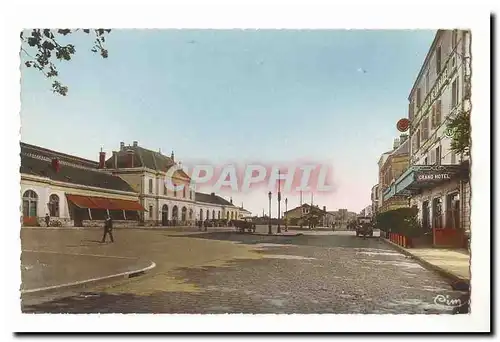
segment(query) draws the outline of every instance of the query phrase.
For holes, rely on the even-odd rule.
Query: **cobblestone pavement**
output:
[[[91,288],[83,292],[31,305],[23,305],[23,312],[76,313],[307,313],[372,313],[376,314],[437,313],[451,313],[451,307],[435,304],[436,299],[456,299],[463,294],[453,290],[442,278],[399,253],[377,238],[365,239],[346,234],[316,235],[305,235],[293,237],[273,236],[259,236],[229,232],[215,232],[201,235],[177,235],[163,236],[173,251],[173,246],[189,243],[194,249],[183,247],[175,266],[166,267],[162,264],[168,259],[172,266],[172,256],[168,249],[154,257],[158,270],[152,274],[137,278],[105,288]],[[208,255],[216,250],[200,249],[215,243],[224,246],[223,242],[251,249],[253,253],[239,255],[219,263],[222,257]],[[186,259],[192,254],[212,261],[189,265],[181,262],[184,254]]]

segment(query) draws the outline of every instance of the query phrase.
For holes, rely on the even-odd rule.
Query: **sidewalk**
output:
[[[435,271],[452,281],[457,286],[461,288],[468,287],[470,283],[470,256],[465,250],[455,249],[433,248],[405,248],[393,243],[385,238],[381,238],[387,243],[404,254],[412,257],[426,267]]]
[[[73,253],[53,251],[40,251],[24,250],[21,255],[21,294],[38,293],[108,280],[128,277],[142,273],[154,267],[154,262],[132,257],[119,257],[95,254]]]

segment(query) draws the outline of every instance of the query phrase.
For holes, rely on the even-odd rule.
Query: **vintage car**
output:
[[[240,232],[244,232],[246,231],[250,232],[255,233],[256,227],[255,223],[251,221],[251,219],[247,218],[246,219],[238,220],[231,220],[231,224]]]
[[[367,237],[367,236],[372,237],[373,235],[373,227],[372,223],[371,218],[367,217],[358,217],[356,224],[356,236],[360,236]]]

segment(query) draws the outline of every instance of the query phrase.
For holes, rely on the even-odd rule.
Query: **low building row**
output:
[[[179,189],[169,189],[164,181],[169,169],[176,164],[173,152],[170,157],[157,152],[140,147],[135,141],[130,147],[121,142],[119,151],[114,151],[111,158],[107,159],[105,153],[101,151],[97,162],[21,142],[21,160],[20,173],[21,177],[22,225],[45,225],[45,216],[49,215],[52,226],[74,226],[78,227],[100,225],[108,214],[113,218],[116,226],[131,226],[138,225],[153,226],[194,225],[197,220],[218,219],[232,220],[248,215],[248,211],[213,193],[207,194],[195,191],[187,174],[181,169],[175,171],[172,177],[174,185]]]

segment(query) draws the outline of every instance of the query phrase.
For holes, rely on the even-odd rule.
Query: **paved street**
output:
[[[260,236],[230,232],[211,232],[204,234],[169,233],[165,231],[117,230],[115,245],[83,244],[97,231],[73,231],[25,230],[23,238],[23,249],[58,249],[64,252],[73,252],[135,257],[154,261],[158,266],[146,275],[109,284],[73,290],[55,297],[28,298],[23,301],[23,312],[81,313],[332,313],[450,313],[452,308],[435,304],[435,297],[455,299],[462,294],[452,290],[446,281],[393,249],[378,238],[356,238],[352,232],[327,232],[290,237],[280,236]]]

